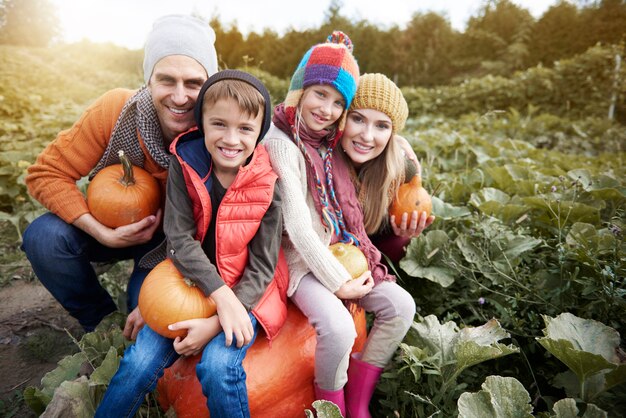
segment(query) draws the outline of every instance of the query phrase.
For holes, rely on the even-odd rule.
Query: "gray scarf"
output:
[[[109,143],[102,157],[89,176],[90,181],[103,167],[119,163],[118,151],[122,150],[130,159],[133,165],[143,168],[145,157],[137,137],[138,130],[151,157],[158,165],[165,169],[169,167],[169,156],[164,144],[162,132],[156,111],[154,107],[149,89],[144,85],[127,101],[122,109],[114,127]]]

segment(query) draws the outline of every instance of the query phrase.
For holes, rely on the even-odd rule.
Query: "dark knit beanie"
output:
[[[222,80],[239,80],[251,85],[263,96],[265,102],[263,120],[260,134],[256,142],[258,143],[265,135],[270,128],[272,112],[271,111],[271,100],[269,92],[262,82],[250,74],[239,70],[222,70],[209,77],[200,90],[195,106],[194,115],[197,126],[201,134],[204,135],[203,130],[203,116],[202,111],[205,93],[210,86]]]

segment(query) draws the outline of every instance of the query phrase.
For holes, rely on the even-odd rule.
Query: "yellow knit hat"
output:
[[[389,78],[382,74],[378,73],[364,74],[360,76],[356,93],[349,110],[362,109],[371,109],[379,111],[389,116],[392,122],[392,132],[395,133],[402,130],[406,122],[408,115],[408,105],[400,90]]]

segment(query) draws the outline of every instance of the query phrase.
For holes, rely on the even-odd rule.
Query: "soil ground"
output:
[[[57,367],[57,362],[65,356],[76,352],[78,348],[73,339],[79,340],[84,333],[77,321],[68,314],[35,277],[25,256],[19,249],[19,238],[16,230],[9,222],[0,222],[0,417],[31,417],[35,416],[24,403],[22,395],[24,389],[29,386],[39,387],[43,375]]]
[[[70,335],[79,340],[83,332],[77,321],[68,315],[65,311],[38,281],[15,280],[0,289],[0,399],[4,402],[0,407],[0,415],[20,417],[36,416],[22,403],[21,393],[28,386],[39,386],[43,375],[57,367],[57,362],[66,355],[76,352],[77,348]]]

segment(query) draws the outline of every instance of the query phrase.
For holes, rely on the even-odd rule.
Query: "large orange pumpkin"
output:
[[[365,256],[359,248],[352,244],[341,243],[339,242],[329,246],[329,249],[337,259],[350,274],[353,279],[360,277],[364,273],[369,270],[367,260]]]
[[[139,167],[134,167],[126,155],[120,150],[119,155],[121,163],[105,167],[89,183],[87,191],[87,204],[91,214],[102,224],[111,228],[115,228],[137,222],[146,217],[155,214],[161,205],[160,189],[157,180],[146,171]]]
[[[210,297],[206,297],[201,290],[188,279],[183,277],[170,259],[166,259],[157,265],[144,280],[139,295],[138,306],[144,320],[154,331],[163,336],[174,339],[178,336],[182,337],[186,336],[186,330],[170,331],[168,325],[180,321],[197,318],[206,318],[215,314],[217,308],[214,302]]]
[[[310,407],[315,398],[313,382],[314,376],[314,357],[316,342],[315,331],[306,318],[293,304],[289,303],[287,321],[282,329],[270,346],[265,334],[260,332],[255,342],[250,348],[243,363],[247,376],[247,385],[251,417],[256,418],[300,418],[304,416],[304,410]],[[201,355],[190,357],[181,357],[169,368],[158,382],[157,388],[160,406],[166,410],[173,407],[178,418],[205,418],[210,416],[206,406],[206,400],[196,375],[195,367]],[[367,338],[365,314],[361,308],[352,313],[358,335],[353,348],[353,352],[361,351]]]
[[[430,216],[432,209],[432,203],[430,195],[428,193],[422,186],[420,177],[416,175],[409,182],[404,184],[399,187],[398,192],[390,207],[389,214],[395,216],[395,222],[397,226],[400,226],[402,216],[405,212],[409,214],[409,220],[413,211],[417,211],[419,215],[422,212],[426,212],[427,216]]]

